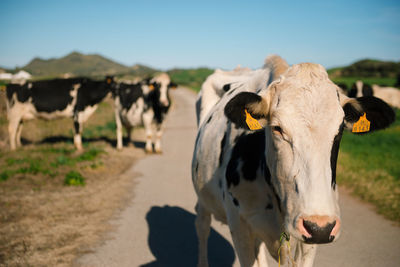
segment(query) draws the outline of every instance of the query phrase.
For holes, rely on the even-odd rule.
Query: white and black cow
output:
[[[122,138],[122,125],[127,130],[129,142],[131,137],[131,132],[134,126],[144,125],[146,134],[146,141],[145,150],[149,153],[153,152],[152,140],[153,134],[152,124],[154,121],[156,128],[156,137],[154,146],[156,153],[162,153],[161,140],[163,129],[163,122],[171,104],[169,93],[169,88],[176,88],[175,84],[171,82],[169,77],[165,72],[153,77],[140,82],[132,84],[121,83],[117,85],[114,97],[115,101],[115,115],[117,130],[117,149],[122,149],[123,145]]]
[[[372,86],[368,84],[364,83],[360,80],[357,80],[353,85],[351,89],[348,94],[349,97],[373,96],[374,96],[383,100],[387,103],[393,107],[400,109],[400,90],[396,88],[392,87],[386,87],[373,84]]]
[[[231,71],[224,71],[220,69],[215,70],[214,73],[209,76],[202,85],[201,91],[199,92],[197,101],[196,102],[196,109],[197,121],[198,127],[203,122],[205,117],[213,106],[217,103],[224,93],[239,85],[246,86],[248,90],[254,90],[265,84],[272,82],[270,77],[278,77],[288,66],[286,62],[279,55],[270,55],[265,60],[263,68],[255,70],[252,70],[248,68],[243,68],[239,66],[235,69]],[[275,72],[270,75],[271,69]]]
[[[336,169],[339,146],[344,128],[351,128],[365,112],[370,124],[370,131],[378,130],[386,127],[394,121],[395,115],[393,111],[386,103],[375,97],[363,97],[352,99],[339,93],[339,88],[329,80],[326,70],[319,64],[303,63],[291,67],[272,83],[249,92],[247,85],[238,86],[222,96],[206,116],[198,131],[192,163],[192,177],[198,200],[196,207],[196,228],[199,241],[199,266],[207,266],[207,241],[210,229],[211,216],[229,226],[237,255],[241,266],[267,266],[266,250],[277,260],[284,262],[290,257],[298,266],[312,266],[316,250],[317,244],[331,242],[339,237],[341,223],[336,182]],[[288,238],[291,244],[292,254],[285,242]]]
[[[22,130],[22,125],[23,121],[37,118],[49,120],[64,117],[69,117],[73,118],[74,124],[74,144],[78,150],[82,150],[81,132],[82,134],[82,125],[93,113],[96,109],[98,105],[111,91],[113,79],[107,76],[106,81],[95,81],[87,78],[56,79],[31,82],[27,82],[21,85],[17,84],[9,84],[6,89],[7,95],[7,108],[9,124],[8,128],[10,141],[10,146],[12,150],[21,145],[20,139]]]

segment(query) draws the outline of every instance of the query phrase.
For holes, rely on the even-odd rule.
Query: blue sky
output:
[[[100,54],[125,65],[140,63],[162,69],[169,69],[175,67],[195,67],[204,66],[230,69],[239,64],[253,68],[259,68],[268,54],[276,53],[282,56],[291,64],[306,62],[320,63],[327,68],[346,65],[360,59],[369,58],[400,61],[400,1],[372,0],[355,1],[349,0],[327,1],[266,1],[228,1],[208,0],[194,1],[164,0],[122,1],[86,1],[0,0],[0,66],[10,67],[23,66],[36,56],[45,59],[61,57],[73,51],[92,54]]]

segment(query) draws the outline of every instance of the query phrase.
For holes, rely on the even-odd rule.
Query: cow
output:
[[[105,81],[96,81],[83,77],[81,78],[57,79],[27,82],[23,84],[11,84],[7,85],[6,92],[7,111],[9,123],[8,127],[11,151],[22,145],[20,140],[23,121],[29,120],[37,118],[42,119],[49,120],[66,117],[73,118],[74,128],[74,144],[77,150],[82,150],[82,143],[81,139],[82,125],[94,112],[101,101],[111,92],[113,84],[113,77],[107,77]]]
[[[364,83],[360,80],[357,80],[353,85],[348,95],[350,97],[373,96],[381,99],[393,107],[400,109],[400,90],[396,88],[392,87],[380,86],[375,84],[371,85]]]
[[[261,85],[272,82],[269,81],[270,77],[278,77],[280,73],[288,67],[287,63],[282,58],[277,55],[271,55],[265,59],[263,68],[255,70],[240,67],[240,65],[232,71],[224,71],[220,69],[216,69],[213,74],[207,77],[207,78],[203,84],[200,92],[196,101],[196,113],[198,126],[202,124],[205,116],[214,105],[221,97],[226,92],[240,84],[244,84],[249,87],[248,90],[254,90],[254,88],[259,88]],[[276,72],[275,75],[268,75],[272,68]]]
[[[339,89],[328,77],[326,70],[319,64],[303,63],[291,66],[279,77],[272,76],[275,70],[271,69],[266,79],[274,82],[249,90],[248,84],[239,85],[222,95],[221,99],[210,109],[198,131],[192,161],[192,180],[197,197],[195,226],[198,238],[198,266],[208,266],[207,257],[207,241],[210,229],[211,215],[217,220],[229,226],[235,250],[241,266],[267,266],[266,255],[268,249],[272,257],[283,264],[289,259],[299,266],[312,266],[318,244],[329,243],[337,239],[340,234],[341,223],[336,182],[336,167],[340,142],[344,129],[356,129],[360,134],[385,128],[395,120],[395,113],[384,101],[371,96],[352,99],[340,93]],[[368,122],[360,123],[365,113],[370,127],[359,128]]]
[[[152,142],[153,134],[152,124],[154,121],[156,128],[156,138],[154,148],[156,153],[162,153],[161,140],[163,132],[163,122],[171,104],[169,93],[169,88],[176,88],[176,84],[174,84],[166,73],[162,73],[154,77],[146,79],[140,82],[131,84],[123,83],[118,84],[114,94],[115,108],[115,114],[117,138],[117,149],[121,150],[123,146],[122,137],[122,127],[124,126],[128,134],[128,140],[131,141],[131,132],[134,126],[144,125],[146,134],[146,140],[145,151],[149,153],[153,153],[153,146]]]

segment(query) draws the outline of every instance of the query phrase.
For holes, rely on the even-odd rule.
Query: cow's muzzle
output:
[[[300,232],[304,239],[304,242],[310,244],[318,244],[329,243],[333,241],[337,235],[339,231],[340,227],[340,220],[336,218],[328,217],[330,216],[321,216],[316,215],[312,216],[303,217],[299,218],[297,225],[297,230]]]

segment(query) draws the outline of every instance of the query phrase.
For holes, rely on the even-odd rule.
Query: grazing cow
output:
[[[152,78],[150,78],[140,82],[132,84],[121,83],[117,85],[114,96],[115,102],[115,114],[117,129],[117,149],[122,149],[123,145],[122,138],[122,125],[127,129],[129,142],[130,141],[132,128],[139,125],[144,125],[146,134],[146,141],[145,150],[149,153],[153,152],[152,140],[153,134],[152,124],[154,121],[156,128],[155,153],[162,153],[161,140],[163,129],[163,121],[169,109],[170,105],[169,89],[177,86],[170,81],[169,75],[162,73]]]
[[[252,70],[248,68],[242,68],[239,66],[235,69],[231,71],[225,71],[218,69],[206,79],[203,84],[196,103],[197,123],[199,127],[203,122],[205,117],[212,107],[217,103],[224,93],[237,86],[243,84],[247,85],[249,90],[253,90],[271,82],[269,77],[278,77],[288,66],[286,62],[280,57],[276,55],[272,55],[266,58],[264,65],[262,69]],[[269,75],[272,68],[276,73]]]
[[[362,81],[358,80],[353,85],[348,95],[350,97],[373,96],[374,96],[381,99],[393,107],[400,109],[400,90],[396,88],[392,87],[384,87],[377,85],[374,84],[371,86],[368,84],[363,83]]]
[[[299,266],[312,266],[316,250],[316,244],[328,243],[338,238],[341,226],[336,179],[336,168],[339,146],[343,129],[354,127],[355,131],[371,131],[384,128],[394,121],[395,115],[393,111],[386,103],[375,97],[363,97],[352,99],[339,93],[339,88],[329,80],[326,70],[320,65],[307,63],[290,66],[278,79],[255,90],[250,91],[248,85],[244,84],[235,88],[223,95],[206,116],[198,131],[192,162],[192,179],[198,199],[196,207],[197,216],[195,224],[199,242],[199,266],[207,266],[207,240],[210,229],[211,216],[229,226],[237,255],[241,266],[267,266],[266,257],[266,248],[275,260],[283,262],[289,258]],[[365,113],[370,125],[362,129],[363,124],[369,123],[359,121]],[[292,246],[294,253],[289,253]],[[291,243],[290,248],[285,240]]]
[[[93,113],[96,109],[98,105],[111,91],[113,79],[107,76],[106,81],[96,81],[86,78],[56,79],[31,82],[27,82],[21,85],[17,84],[9,84],[6,89],[7,95],[7,109],[9,124],[8,128],[10,139],[10,146],[12,150],[21,145],[20,139],[22,130],[22,121],[38,118],[49,120],[64,117],[72,117],[74,122],[74,142],[75,146],[78,150],[82,150],[81,132],[82,134],[82,125]]]

